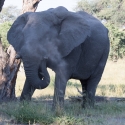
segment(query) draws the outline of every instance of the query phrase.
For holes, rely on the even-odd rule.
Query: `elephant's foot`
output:
[[[31,96],[27,95],[21,95],[20,100],[21,101],[27,100],[25,101],[31,101]]]
[[[57,101],[55,102],[53,102],[52,109],[55,113],[57,116],[62,115],[64,111],[64,101],[59,101],[61,102]]]
[[[59,116],[63,114],[64,112],[64,107],[59,105],[55,105],[57,106],[53,106],[52,109],[53,110],[54,110],[56,116]]]
[[[27,81],[26,79],[23,90],[21,94],[20,101],[21,101],[25,100],[30,101],[33,94],[35,90],[35,88],[30,85]]]
[[[83,101],[82,106],[84,108],[94,108],[94,102],[95,104],[94,98],[90,99],[90,97],[89,99],[87,95],[86,97],[83,97]]]

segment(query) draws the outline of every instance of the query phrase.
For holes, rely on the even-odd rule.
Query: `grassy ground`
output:
[[[52,112],[51,110],[51,106],[53,94],[53,85],[52,85],[54,81],[54,74],[50,69],[50,73],[52,77],[52,78],[50,86],[43,90],[36,90],[33,96],[33,98],[31,102],[27,102],[21,103],[19,101],[15,102],[3,103],[0,106],[0,125],[8,124],[7,125],[20,123],[25,124],[37,123],[41,125],[125,125],[125,102],[120,101],[120,102],[115,101],[101,102],[96,102],[95,104],[95,108],[93,109],[83,109],[81,108],[81,104],[77,102],[71,102],[68,97],[71,96],[78,96],[79,94],[75,86],[79,87],[81,90],[80,86],[79,81],[75,80],[71,80],[69,81],[67,86],[65,100],[66,98],[65,105],[65,109],[64,111]],[[115,97],[125,97],[125,60],[119,60],[118,62],[114,62],[108,61],[104,72],[101,80],[98,86],[97,90],[96,95],[102,96]],[[16,96],[19,97],[22,90],[25,77],[23,73],[19,71],[18,78],[16,88]]]

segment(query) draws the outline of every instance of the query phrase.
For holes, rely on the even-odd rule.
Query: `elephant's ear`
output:
[[[29,12],[27,13],[26,13],[18,17],[14,22],[8,32],[7,37],[7,38],[9,42],[14,48],[16,51],[17,52],[20,50],[23,44],[24,40],[23,33],[23,29],[25,26],[27,22],[27,16],[28,16],[30,12]]]
[[[91,30],[89,26],[87,21],[80,15],[77,13],[69,12],[68,10],[66,17],[65,15],[65,19],[63,19],[61,23],[61,27],[58,38],[59,38],[60,46],[59,45],[59,50],[61,54],[63,57],[68,55],[73,49],[81,44],[85,41],[88,36],[90,36],[91,32]]]

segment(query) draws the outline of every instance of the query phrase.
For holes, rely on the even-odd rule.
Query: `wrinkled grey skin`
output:
[[[30,12],[23,14],[16,19],[9,31],[7,37],[10,44],[11,44],[22,59],[24,66],[26,77],[25,85],[22,92],[21,96],[21,100],[27,99],[31,99],[31,97],[35,89],[43,89],[48,86],[50,81],[50,77],[46,68],[47,67],[51,68],[56,74],[55,81],[55,85],[53,103],[54,109],[58,105],[63,107],[66,84],[68,80],[72,78],[80,80],[83,90],[86,94],[83,100],[91,105],[95,104],[94,103],[94,99],[97,86],[101,78],[107,59],[109,51],[109,45],[108,30],[95,18],[85,12],[76,12],[76,13],[68,11],[65,7],[58,7],[54,9],[53,8],[46,11],[40,12],[36,12],[34,13]],[[84,102],[83,107],[86,103]]]

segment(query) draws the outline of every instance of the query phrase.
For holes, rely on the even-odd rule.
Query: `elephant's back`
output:
[[[84,18],[82,19],[86,21],[88,26],[91,27],[91,32],[100,33],[100,31],[106,34],[108,33],[108,29],[102,24],[100,20],[89,14],[88,13],[83,11],[80,11],[78,12],[81,17],[82,18]]]
[[[109,43],[108,30],[101,22],[101,21],[89,14],[83,11],[79,11],[78,13],[80,14],[81,18],[84,18],[82,19],[86,20],[87,25],[90,27],[91,31],[91,33],[90,38],[92,42],[91,41],[92,46],[95,46],[96,43],[96,47],[98,44],[98,47],[102,47],[99,49],[103,48],[102,49],[107,47],[107,48],[109,47]]]

